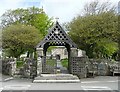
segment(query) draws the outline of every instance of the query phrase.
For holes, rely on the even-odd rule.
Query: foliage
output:
[[[120,60],[120,33],[118,35],[118,42],[119,46],[118,57],[119,62]],[[119,10],[118,22],[118,31],[120,32],[120,12]],[[119,2],[119,4],[120,4],[120,3]]]
[[[50,52],[54,49],[58,47],[54,46],[50,46],[49,48],[48,46],[47,52]]]
[[[23,67],[24,63],[24,61],[16,61],[16,67],[19,68]]]
[[[90,15],[101,14],[101,13],[110,11],[111,12],[115,12],[116,7],[114,6],[109,2],[105,2],[101,3],[97,0],[89,3],[86,3],[83,10],[84,14],[82,15]]]
[[[82,16],[78,16],[73,19],[69,24],[68,22],[67,29],[68,27],[70,31],[69,34],[70,36],[73,40],[79,47],[81,49],[85,50],[87,55],[91,58],[108,58],[112,56],[118,49],[118,31],[118,16],[115,12],[114,8],[113,7],[105,11],[101,11],[102,8],[104,8],[108,7],[106,3],[104,7],[100,6],[102,7],[100,8],[96,6],[100,3],[96,3],[95,7],[93,7],[94,12],[92,11],[88,13],[88,11]],[[92,2],[92,4],[90,3],[87,8],[92,7],[91,5],[96,2]],[[98,8],[100,12],[98,14],[98,10],[95,8]]]
[[[112,57],[112,56],[118,49],[118,44],[115,42],[111,41],[108,39],[102,39],[98,42],[100,43],[97,43],[97,45],[94,49],[95,53],[94,51],[94,56],[99,57],[104,57],[104,58],[108,57]]]
[[[3,49],[8,52],[8,56],[11,56],[17,58],[22,54],[27,51],[32,52],[34,51],[34,48],[42,38],[43,36],[39,34],[39,32],[35,27],[29,26],[18,24],[16,25],[12,25],[8,27],[3,30],[3,33],[2,38],[3,42],[2,46],[3,44]]]
[[[47,59],[46,62],[47,65],[52,66],[54,67],[56,64],[56,60],[54,59]]]
[[[62,59],[61,62],[63,67],[69,68],[68,67],[68,59]]]
[[[29,7],[31,8],[23,9],[24,8],[18,9],[20,8],[13,10],[9,10],[4,13],[1,17],[1,22],[2,20],[1,24],[3,28],[12,24],[18,24],[18,23],[27,25],[31,25],[37,28],[38,30],[39,28],[40,33],[42,33],[44,37],[46,34],[48,29],[52,26],[53,22],[52,23],[52,18],[49,18],[47,14],[44,13],[46,12],[42,11],[44,10],[39,8],[33,7]]]
[[[5,39],[4,38],[3,41],[5,50],[3,50],[7,53],[5,53],[7,56],[18,57],[23,53],[26,51],[28,51],[28,55],[27,55],[28,57],[30,53],[34,51],[33,47],[38,43],[38,40],[40,41],[42,38],[43,35],[44,37],[47,33],[47,30],[52,26],[53,22],[52,23],[52,18],[49,18],[47,14],[44,12],[42,8],[31,7],[26,9],[21,8],[20,10],[20,8],[13,10],[9,10],[4,13],[1,17],[1,26],[3,30],[7,29],[7,28],[11,31],[4,33],[6,32],[2,32],[6,35],[6,37],[4,36]],[[21,25],[19,24],[28,25],[29,25],[27,29],[26,26],[25,28],[18,26],[19,27],[11,26],[12,25]],[[9,41],[5,42],[4,42],[5,40],[6,39],[10,39],[10,43]],[[33,34],[28,32],[27,31],[30,30],[34,33]],[[39,32],[35,33],[38,28]],[[31,28],[31,25],[35,27],[35,28]],[[39,39],[36,38],[38,38],[38,34],[40,34],[39,37],[40,35]],[[27,32],[25,34],[23,31],[25,31]],[[11,34],[10,36],[8,35]],[[36,27],[37,29],[35,29]],[[15,30],[15,34],[14,32]],[[33,32],[34,30],[35,32]],[[20,34],[18,33],[20,32]],[[12,27],[9,27],[10,26]],[[19,34],[19,37],[18,35]],[[23,34],[25,35],[22,35]],[[35,35],[36,34],[36,37]],[[11,38],[8,38],[9,37]],[[22,39],[24,40],[21,40]]]

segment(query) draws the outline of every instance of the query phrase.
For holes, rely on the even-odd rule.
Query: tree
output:
[[[118,38],[117,34],[119,33],[118,30],[118,16],[115,11],[113,7],[109,8],[106,7],[108,7],[107,4],[109,3],[103,3],[102,6],[98,7],[99,2],[98,1],[96,2],[92,2],[87,6],[85,6],[86,12],[84,12],[83,16],[80,15],[76,17],[69,23],[68,22],[68,27],[70,31],[69,34],[70,36],[73,40],[79,47],[81,49],[85,50],[87,54],[90,58],[110,58],[113,54],[114,53],[118,50]]]
[[[111,5],[111,3],[109,2],[105,2],[101,3],[97,0],[95,1],[94,1],[90,3],[85,4],[83,12],[85,13],[82,15],[93,15],[100,14],[104,12],[109,12],[107,11],[111,12],[115,12],[116,7]]]
[[[3,31],[2,39],[3,43],[2,45],[4,50],[6,51],[8,56],[11,56],[17,58],[22,54],[27,51],[32,52],[34,51],[34,48],[43,37],[43,36],[39,34],[39,30],[32,26],[28,26],[20,24],[16,24],[18,25],[12,25],[8,27],[6,27]]]
[[[44,35],[42,36],[45,36],[47,32],[48,29],[52,26],[53,22],[52,23],[52,18],[49,18],[47,14],[43,11],[44,10],[39,8],[33,7],[31,7],[27,9],[24,9],[20,8],[22,9],[10,10],[6,11],[1,17],[1,19],[2,23],[1,21],[2,28],[4,28],[11,25],[12,24],[19,24],[19,23],[27,25],[31,25],[37,28],[38,30],[39,28],[40,33]]]
[[[118,4],[118,31],[120,32],[120,1]],[[119,46],[118,57],[119,62],[120,60],[120,33],[118,35],[118,42]]]

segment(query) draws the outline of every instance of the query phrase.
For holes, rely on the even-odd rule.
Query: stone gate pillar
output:
[[[39,76],[42,72],[42,62],[43,52],[43,48],[36,48],[37,54],[37,76]]]
[[[11,63],[10,61],[11,67],[11,74],[13,77],[16,71],[16,59],[15,57]]]
[[[77,57],[78,55],[78,49],[76,48],[71,48],[71,56],[73,57]]]

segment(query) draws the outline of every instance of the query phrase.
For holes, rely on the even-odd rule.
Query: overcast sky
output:
[[[0,3],[0,17],[6,10],[20,8],[25,8],[33,6],[40,7],[41,9],[42,5],[44,9],[47,14],[51,17],[58,17],[60,22],[63,23],[63,22],[67,22],[71,20],[77,15],[82,13],[82,9],[85,4],[94,0],[1,0]],[[110,1],[113,5],[117,5],[119,1],[120,0],[100,0],[101,2]]]

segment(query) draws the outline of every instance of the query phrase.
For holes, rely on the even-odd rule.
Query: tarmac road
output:
[[[119,90],[118,89],[118,76],[98,76],[94,78],[81,79],[81,83],[34,83],[30,82],[33,80],[27,79],[23,79],[17,78],[9,81],[3,82],[2,81],[2,85],[1,89],[6,90],[111,90],[111,91],[112,92],[112,90]]]

